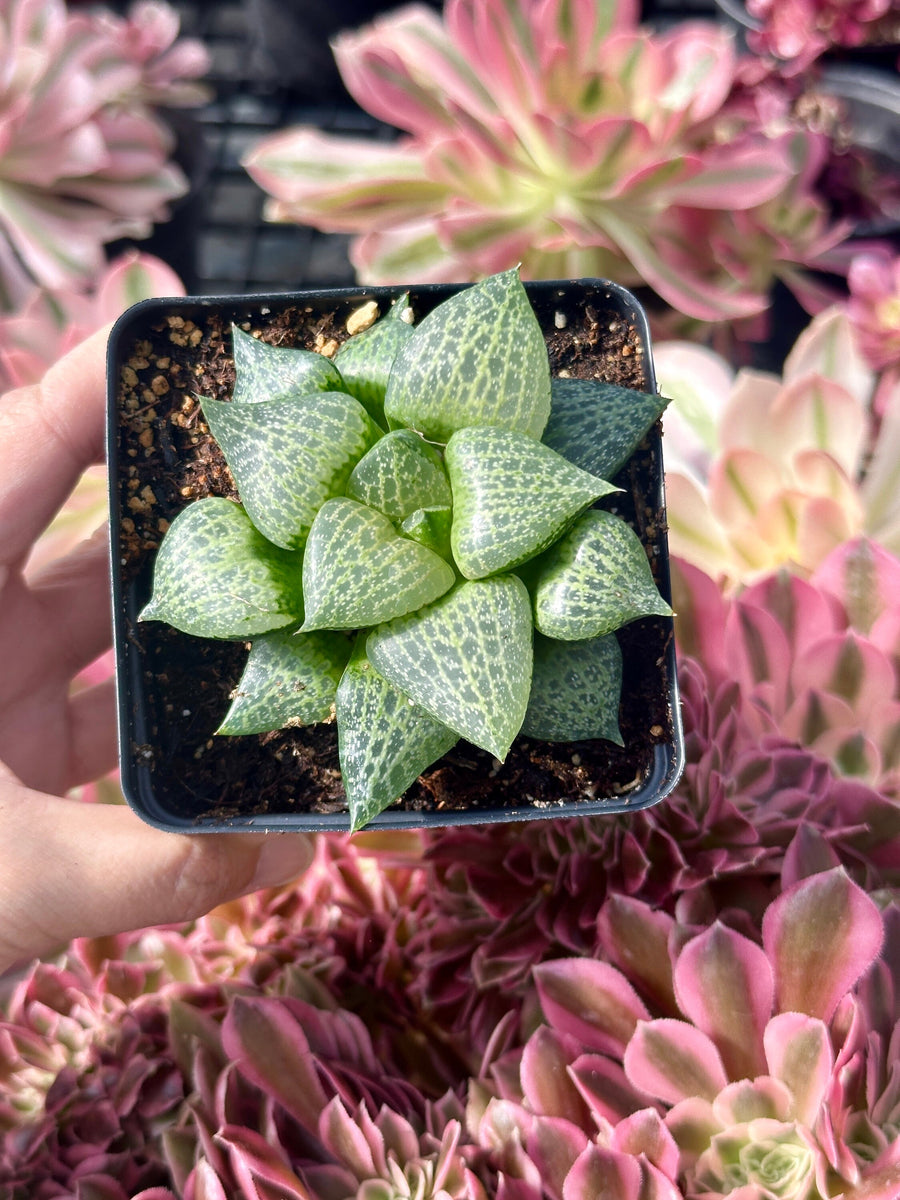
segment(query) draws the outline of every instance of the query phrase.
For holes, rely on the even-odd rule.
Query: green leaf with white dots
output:
[[[455,430],[478,425],[513,429],[539,440],[550,412],[549,363],[543,335],[515,268],[489,278],[448,298],[423,319],[398,355],[388,383],[384,413],[393,424],[415,429],[431,440],[445,443]]]
[[[439,452],[412,430],[402,429],[390,432],[380,439],[356,465],[348,482],[346,495],[383,513],[397,524],[419,508],[448,506],[452,503],[450,487]]]
[[[347,636],[337,633],[299,633],[291,627],[254,638],[242,677],[234,694],[230,708],[217,733],[231,736],[259,733],[291,726],[303,726],[326,721],[330,715],[338,684],[352,649],[352,642]]]
[[[636,619],[650,615],[669,616],[672,611],[657,590],[643,546],[631,528],[620,518],[599,510],[588,510],[578,520],[565,537],[548,551],[542,561],[534,592],[534,619],[537,629],[549,637],[572,641],[596,637],[610,632]]]
[[[342,379],[339,371],[329,359],[320,354],[300,349],[272,346],[247,334],[236,325],[232,325],[232,344],[236,375],[232,402],[251,403],[298,398],[317,391],[342,390]]]
[[[475,579],[507,571],[534,556],[556,541],[579,513],[597,498],[617,490],[614,486],[572,465],[552,450],[524,434],[499,428],[469,428],[453,433],[444,453],[453,495],[452,554],[460,571],[466,578]]]
[[[551,386],[551,411],[542,441],[576,466],[604,478],[610,478],[627,462],[648,431],[661,416],[669,401],[663,397],[599,381],[563,378],[555,378]]]
[[[258,532],[241,506],[219,496],[193,502],[176,517],[163,539],[155,561],[152,598],[138,619],[164,621],[184,632],[204,637],[228,639],[245,638],[303,620],[301,556],[273,545]]]
[[[343,496],[326,502],[317,514],[308,539],[303,563],[303,584],[306,613],[304,629],[357,629],[373,626],[427,605],[450,589],[456,577],[452,567],[426,547],[398,534],[390,520],[378,511]]]
[[[317,511],[326,500],[343,493],[354,466],[382,434],[357,400],[341,392],[324,392],[290,400],[240,404],[204,399],[203,412],[233,474],[242,501],[253,523],[272,542],[287,549],[302,549]]]
[[[622,652],[614,634],[582,641],[558,641],[536,633],[534,643],[534,663],[530,698],[522,729],[522,735],[545,741],[562,742],[601,738],[623,746],[618,720],[622,678]]]
[[[519,578],[509,575],[462,583],[429,607],[374,630],[367,639],[367,655],[377,670],[436,719],[500,759],[504,759],[522,723],[528,703],[532,669],[532,624],[528,592]]]
[[[403,534],[433,551],[447,561],[451,561],[452,555],[450,544],[450,538],[452,519],[452,507],[437,506],[418,509],[412,513],[402,522],[401,529]]]
[[[394,361],[401,348],[413,334],[413,327],[407,317],[411,315],[407,293],[396,301],[385,316],[367,329],[352,336],[338,350],[335,360],[344,381],[344,388],[361,402],[379,424],[384,424],[384,404],[387,385]]]
[[[359,829],[401,796],[420,774],[452,748],[458,740],[459,735],[431,717],[377,672],[365,656],[365,639],[361,638],[361,645],[347,666],[337,690],[336,705],[340,767],[350,810],[352,831]]]

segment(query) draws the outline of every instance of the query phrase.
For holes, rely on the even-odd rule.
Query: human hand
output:
[[[32,545],[68,496],[85,467],[102,459],[106,328],[92,336],[50,369],[41,384],[19,389],[0,399],[0,972],[20,960],[50,951],[76,936],[95,936],[195,918],[224,900],[297,877],[311,861],[312,845],[303,835],[185,835],[161,832],[145,824],[126,806],[82,803],[64,797],[67,791],[112,769],[116,758],[114,688],[111,680],[70,695],[71,680],[110,645],[111,624],[106,531],[33,575],[25,567]]]

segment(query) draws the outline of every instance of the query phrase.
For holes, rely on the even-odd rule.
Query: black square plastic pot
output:
[[[382,312],[406,289],[417,321],[460,286],[430,285],[216,298],[178,298],[143,301],[124,314],[111,333],[108,358],[109,404],[108,448],[115,645],[122,790],[130,805],[149,823],[170,831],[348,830],[349,819],[340,783],[335,726],[327,724],[240,737],[216,736],[246,658],[246,644],[203,640],[137,617],[149,597],[156,549],[169,523],[187,503],[206,495],[232,495],[229,472],[202,421],[198,395],[227,395],[233,374],[229,332],[232,321],[277,343],[327,351],[346,336],[346,319],[367,300],[376,299]],[[620,717],[625,749],[601,740],[552,745],[518,737],[504,765],[464,741],[435,765],[369,827],[398,828],[634,812],[658,802],[674,788],[683,767],[684,751],[677,688],[672,619],[653,617],[634,622],[617,633],[625,659]],[[649,335],[644,313],[631,293],[604,280],[525,284],[548,345],[552,372],[605,380],[655,392]],[[645,548],[660,592],[670,600],[660,433],[655,427],[617,477],[616,511],[633,525]]]

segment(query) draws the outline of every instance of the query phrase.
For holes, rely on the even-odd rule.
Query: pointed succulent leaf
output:
[[[769,1074],[786,1084],[791,1097],[792,1117],[808,1127],[813,1126],[825,1100],[833,1077],[834,1054],[828,1029],[824,1022],[797,1012],[784,1012],[776,1015],[769,1021],[764,1033],[764,1046]]]
[[[276,631],[254,639],[242,676],[225,719],[217,732],[229,736],[264,732],[290,726],[300,726],[323,722],[329,717],[337,687],[351,650],[351,643],[346,636],[338,633],[299,633],[290,628]]]
[[[455,430],[475,425],[490,425],[519,431],[539,440],[550,412],[549,362],[542,333],[516,269],[493,276],[448,298],[423,319],[398,354],[388,385],[385,401],[385,415],[395,424],[416,429],[430,439],[445,443]]]
[[[359,402],[342,392],[325,392],[292,400],[239,404],[204,399],[203,412],[232,472],[243,503],[252,522],[271,542],[288,549],[302,549],[316,513],[326,500],[343,492],[354,466],[381,434]]]
[[[473,579],[504,572],[529,559],[556,541],[576,516],[594,500],[615,490],[612,484],[588,474],[525,434],[492,427],[471,427],[455,432],[447,444],[445,458],[453,496],[452,551],[461,574]]]
[[[426,606],[449,590],[457,578],[451,566],[423,545],[398,535],[391,521],[381,513],[345,496],[325,502],[315,517],[307,544],[303,564],[303,585],[306,614],[303,629],[357,629],[377,625]]]
[[[384,402],[388,381],[394,361],[401,348],[413,334],[408,294],[404,294],[392,306],[386,315],[368,328],[352,336],[338,350],[335,360],[344,381],[344,388],[359,400],[379,424],[384,424]]]
[[[375,444],[354,467],[347,485],[346,495],[383,513],[393,521],[399,523],[420,508],[450,506],[452,497],[449,483],[439,452],[412,430],[400,429],[388,433]]]
[[[247,334],[236,325],[232,325],[232,342],[235,367],[235,381],[232,400],[240,403],[295,399],[317,391],[342,390],[342,381],[340,373],[332,362],[321,354],[300,349],[272,346]]]
[[[663,413],[668,403],[664,397],[594,380],[554,378],[551,385],[551,413],[541,441],[572,463],[586,471],[603,478],[611,478],[629,459],[646,434]]]
[[[752,941],[717,921],[709,928],[686,944],[679,955],[674,972],[675,991],[681,1011],[716,1043],[730,1078],[752,1078],[764,1072],[763,1033],[772,1011],[774,996],[774,981],[771,967],[764,951]]]
[[[534,643],[534,663],[530,699],[521,732],[525,736],[551,742],[601,738],[623,746],[618,718],[622,676],[622,653],[614,634],[584,641],[558,641],[536,633]]]
[[[648,1192],[642,1185],[642,1164],[639,1158],[604,1147],[589,1143],[573,1165],[566,1178],[563,1191],[563,1200],[637,1200]]]
[[[695,1097],[712,1101],[727,1085],[728,1079],[716,1046],[703,1032],[687,1022],[666,1018],[647,1022],[639,1022],[634,1035],[626,1047],[623,1061],[627,1077],[634,1086],[668,1104],[675,1104],[687,1098]]]
[[[500,576],[485,580],[464,582],[427,608],[374,630],[368,639],[367,652],[376,669],[435,718],[500,759],[504,759],[524,719],[530,687],[532,660],[532,626],[527,589],[516,576]]]
[[[364,639],[349,663],[337,688],[336,709],[341,772],[350,810],[352,831],[359,829],[401,796],[422,772],[455,745],[459,735],[431,717],[377,672],[366,657]]]
[[[649,1013],[629,982],[618,970],[606,963],[586,958],[567,958],[539,964],[532,969],[545,1018],[554,1029],[575,1038],[588,1049],[615,1056],[621,1054],[634,1032],[638,1021],[649,1019]]]
[[[882,918],[874,902],[848,876],[842,867],[804,879],[781,894],[766,910],[762,924],[763,945],[774,967],[777,999],[779,1010],[803,1013],[828,1022],[843,997],[879,954],[883,938]]]
[[[415,510],[402,522],[401,530],[404,535],[432,550],[447,561],[451,561],[452,555],[450,541],[452,518],[452,507],[430,506]]]
[[[273,545],[256,529],[241,506],[218,496],[192,503],[178,515],[167,532],[156,557],[152,598],[140,615],[140,620],[161,620],[187,633],[204,637],[228,639],[249,637],[294,623],[303,616],[301,556]]]
[[[636,619],[651,615],[669,616],[672,610],[656,589],[643,547],[631,528],[620,518],[601,510],[589,510],[580,517],[566,536],[548,551],[541,564],[534,595],[535,626],[549,637],[570,640],[590,638],[608,633]]]

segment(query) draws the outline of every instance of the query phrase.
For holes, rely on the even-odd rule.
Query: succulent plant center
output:
[[[244,737],[284,727],[336,720],[341,769],[354,830],[371,820],[462,737],[503,760],[518,734],[552,742],[601,737],[622,744],[617,720],[623,661],[614,630],[638,618],[671,611],[656,589],[642,544],[626,522],[595,504],[619,490],[610,481],[665,407],[661,398],[599,382],[551,378],[544,338],[515,269],[458,292],[413,326],[404,296],[376,323],[348,338],[333,361],[312,352],[268,346],[235,326],[232,335],[236,380],[231,400],[202,399],[203,414],[232,471],[241,503],[213,497],[190,504],[172,523],[157,554],[152,598],[140,618],[162,620],[191,635],[251,642],[245,671],[218,733]]]

